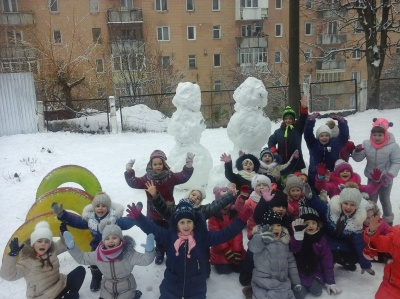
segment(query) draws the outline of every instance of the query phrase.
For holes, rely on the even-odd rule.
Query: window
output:
[[[283,25],[281,24],[275,24],[275,36],[278,37],[282,37],[282,29]]]
[[[266,48],[240,48],[239,50],[239,54],[240,64],[252,64],[263,63],[267,62],[267,55]]]
[[[219,25],[214,25],[213,28],[213,39],[220,39],[221,37],[221,26]]]
[[[155,4],[155,10],[158,11],[167,11],[167,0],[154,0],[156,1]]]
[[[306,0],[306,8],[312,8],[312,0]]]
[[[398,43],[396,46],[396,54],[399,55],[400,55],[400,46]]]
[[[361,59],[361,51],[360,49],[357,49],[353,50],[352,54],[352,58],[355,59]]]
[[[99,87],[97,91],[97,95],[100,99],[101,98],[105,97],[105,89],[103,87]]]
[[[258,8],[258,0],[240,0],[240,7],[245,8]]]
[[[313,33],[313,23],[309,22],[305,22],[305,35],[307,36],[311,36]]]
[[[18,30],[8,30],[7,33],[7,44],[11,45],[14,44],[20,44],[22,41],[22,31]]]
[[[279,77],[275,78],[275,80],[274,85],[277,86],[281,86],[282,82],[282,77]]]
[[[169,66],[171,65],[170,56],[161,56],[161,65],[164,66]]]
[[[275,0],[275,8],[278,9],[282,9],[282,0]]]
[[[61,44],[62,42],[62,38],[61,31],[59,30],[53,30],[53,43],[56,44]]]
[[[214,54],[213,57],[213,63],[214,67],[220,67],[221,65],[221,54]]]
[[[338,22],[336,21],[330,21],[332,22],[328,22],[328,32],[326,33],[331,34],[337,34],[338,32]]]
[[[340,81],[344,80],[344,72],[325,72],[321,73],[317,73],[317,81],[320,82],[329,82]]]
[[[352,77],[353,81],[355,78],[356,82],[354,83],[359,84],[361,80],[360,72],[356,71],[352,72]]]
[[[124,55],[122,56],[113,56],[112,59],[112,63],[113,71],[121,71],[136,70],[140,68],[143,62],[143,57],[140,55]]]
[[[186,10],[189,11],[194,11],[195,9],[195,5],[194,0],[186,0]]]
[[[129,9],[133,9],[134,8],[133,1],[134,0],[121,0],[121,7],[125,7]]]
[[[194,55],[189,55],[188,58],[188,62],[189,68],[194,69],[192,68],[196,68],[196,56]]]
[[[58,0],[49,0],[49,7],[51,12],[59,12]]]
[[[196,40],[196,27],[194,26],[188,26],[187,29],[187,39],[190,40]]]
[[[359,20],[356,20],[354,23],[354,33],[362,33],[363,31],[363,29]]]
[[[96,43],[101,43],[101,28],[92,28],[92,34],[93,42]]]
[[[242,25],[241,28],[241,36],[244,37],[248,37],[252,35],[252,25]]]
[[[214,83],[214,91],[220,91],[221,89],[221,80],[215,80]]]
[[[212,11],[220,11],[220,0],[212,0]]]
[[[311,60],[312,54],[311,49],[306,49],[304,52],[304,61],[307,62],[311,62]]]
[[[282,62],[282,52],[280,51],[275,51],[275,56],[274,54],[275,60],[274,59],[275,63],[279,63]]]
[[[17,12],[18,10],[17,0],[3,0],[3,11],[6,12]]]
[[[102,59],[96,59],[96,72],[99,73],[104,73],[104,60]]]
[[[160,41],[168,41],[170,40],[169,33],[169,27],[157,27],[157,40]]]
[[[99,11],[99,0],[89,0],[90,12],[93,13],[98,13]]]
[[[303,83],[307,83],[307,84],[311,83],[311,74],[305,74],[303,78]]]

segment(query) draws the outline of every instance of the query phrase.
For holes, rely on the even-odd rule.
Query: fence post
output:
[[[37,105],[38,123],[38,130],[41,134],[42,133],[45,131],[44,128],[44,124],[45,120],[44,115],[44,108],[43,101],[37,101]]]
[[[361,80],[360,85],[360,92],[359,103],[358,107],[360,112],[362,112],[366,110],[367,104],[367,80]]]
[[[118,133],[117,121],[116,116],[116,111],[115,100],[114,96],[109,96],[110,117],[111,132],[115,134]]]

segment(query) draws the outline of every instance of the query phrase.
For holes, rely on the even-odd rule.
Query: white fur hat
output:
[[[317,129],[316,134],[317,139],[320,135],[320,134],[324,133],[328,133],[330,137],[331,135],[332,137],[332,132],[330,128],[326,125],[324,125],[326,124],[322,125]]]
[[[40,239],[46,239],[50,240],[51,243],[53,235],[50,229],[49,223],[45,221],[41,221],[36,224],[35,228],[30,237],[30,242],[33,247],[33,244]]]

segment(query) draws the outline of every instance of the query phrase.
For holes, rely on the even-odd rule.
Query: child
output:
[[[315,296],[321,296],[324,286],[329,294],[333,293],[338,294],[342,290],[335,284],[334,271],[333,272],[334,265],[331,250],[328,243],[321,230],[321,224],[318,213],[312,208],[305,206],[301,206],[300,211],[299,218],[292,222],[294,233],[291,237],[290,244],[290,250],[294,253],[300,277],[302,287],[301,292],[295,294],[297,299],[304,299],[308,292]]]
[[[361,178],[358,174],[353,172],[352,166],[347,162],[339,158],[335,163],[334,171],[329,174],[329,182],[325,178],[327,171],[325,164],[321,163],[317,165],[317,173],[315,182],[315,186],[318,191],[326,190],[329,197],[333,197],[334,195],[338,195],[343,188],[346,183],[355,183],[358,187],[361,192],[367,193],[371,195],[377,192],[381,184],[381,172],[378,168],[373,169],[373,171],[370,175],[373,179],[366,185],[361,184]]]
[[[1,278],[8,281],[14,281],[23,277],[27,283],[26,298],[31,299],[36,298],[79,299],[79,292],[85,277],[86,272],[83,266],[79,266],[66,275],[60,273],[60,263],[57,255],[66,251],[65,245],[60,239],[57,243],[53,243],[52,233],[47,222],[42,221],[37,223],[34,230],[31,234],[30,239],[26,240],[20,247],[18,243],[18,238],[14,238],[10,243],[10,251],[8,255],[4,256],[0,272]]]
[[[319,113],[314,112],[307,121],[304,132],[304,138],[309,149],[310,161],[308,171],[309,184],[313,189],[315,186],[316,166],[321,163],[324,163],[329,171],[334,171],[334,164],[339,157],[339,153],[342,147],[344,146],[348,139],[349,133],[347,122],[344,118],[338,115],[333,115],[332,118],[338,120],[339,130],[339,134],[337,138],[332,138],[331,133],[331,129],[326,125],[322,125],[317,129],[315,137],[313,131],[316,118],[319,117]]]
[[[293,173],[295,176],[299,177],[301,181],[305,184],[308,183],[308,175],[306,173],[302,172],[297,172]]]
[[[340,264],[347,270],[352,271],[356,271],[356,264],[358,261],[362,269],[362,273],[367,272],[372,275],[376,274],[371,267],[371,262],[364,257],[363,252],[365,245],[362,237],[363,223],[366,218],[366,212],[364,206],[360,207],[363,201],[365,201],[357,188],[344,188],[339,195],[332,197],[328,204],[322,201],[311,191],[310,186],[305,185],[305,195],[307,199],[307,205],[311,207],[317,211],[324,225],[324,232],[332,251],[334,262]]]
[[[299,203],[304,197],[303,191],[304,187],[304,184],[302,180],[298,177],[294,175],[289,175],[286,180],[284,192],[288,197],[288,211],[287,209],[288,214],[294,217],[297,217],[299,213]]]
[[[65,211],[62,204],[60,206],[57,202],[53,202],[51,207],[53,211],[57,216],[58,219],[72,227],[80,229],[89,229],[93,238],[90,242],[91,250],[95,251],[102,239],[102,236],[98,226],[102,222],[106,222],[110,220],[115,220],[116,224],[122,228],[120,229],[127,230],[134,226],[134,222],[128,217],[122,217],[124,209],[122,205],[111,201],[111,198],[104,191],[96,194],[91,204],[87,205],[83,210],[82,217],[78,217]],[[90,266],[92,277],[90,287],[91,291],[95,292],[100,290],[100,285],[102,278],[102,272],[94,265]]]
[[[117,225],[111,222],[103,223],[100,227],[102,234],[102,241],[97,247],[95,251],[83,253],[75,244],[72,236],[69,231],[65,231],[63,234],[68,250],[77,263],[87,265],[96,265],[103,274],[103,278],[101,286],[100,298],[109,299],[113,298],[124,299],[139,299],[142,293],[136,289],[137,286],[132,271],[135,265],[146,266],[152,263],[155,257],[154,246],[154,235],[148,235],[146,240],[145,253],[140,253],[135,250],[135,241],[129,236],[123,236],[121,228]]]
[[[375,299],[400,298],[400,282],[398,278],[400,275],[400,252],[399,248],[400,230],[400,226],[393,226],[386,235],[382,235],[376,232],[381,224],[379,214],[370,218],[369,228],[364,231],[364,237],[365,243],[370,244],[379,251],[389,253],[393,257],[393,261],[385,266],[383,279],[378,290],[375,295]]]
[[[393,178],[398,175],[400,168],[400,146],[397,144],[393,134],[387,131],[393,124],[382,118],[376,119],[375,117],[369,140],[365,140],[362,144],[357,145],[352,156],[355,161],[359,162],[366,158],[367,162],[364,172],[364,174],[369,180],[369,181],[374,179],[370,175],[375,167],[382,171],[382,179],[383,183],[378,192],[370,196],[370,199],[375,202],[379,199],[381,203],[383,212],[383,218],[392,226],[394,218],[390,197],[392,186]]]
[[[278,155],[282,159],[281,164],[286,164],[297,149],[299,152],[299,157],[296,161],[298,162],[294,167],[293,172],[298,171],[306,167],[304,161],[302,153],[301,146],[304,129],[308,114],[308,97],[303,96],[300,101],[300,115],[298,120],[296,120],[296,112],[289,106],[286,107],[283,113],[281,126],[270,136],[267,144],[274,155]]]
[[[256,227],[253,236],[248,245],[249,249],[253,254],[254,264],[254,269],[251,283],[253,295],[253,298],[278,298],[282,299],[291,298],[295,298],[292,288],[297,292],[301,291],[300,280],[294,256],[289,250],[289,243],[290,237],[287,229],[281,226],[282,221],[279,215],[269,210],[263,216],[262,224]]]
[[[209,247],[218,245],[228,241],[237,235],[244,228],[247,221],[251,215],[251,210],[246,210],[239,214],[238,218],[228,226],[218,231],[208,231],[205,220],[201,214],[195,212],[191,201],[184,199],[179,202],[174,213],[171,217],[169,230],[156,225],[141,213],[142,208],[141,203],[129,205],[127,210],[128,214],[145,233],[154,233],[155,239],[166,246],[166,269],[164,273],[164,278],[160,286],[160,299],[181,298],[206,298],[207,287],[206,283],[207,273],[207,269]]]
[[[173,194],[174,186],[187,182],[191,177],[193,173],[193,162],[195,155],[189,152],[187,154],[186,163],[181,172],[175,173],[170,170],[170,168],[166,162],[167,158],[164,152],[160,150],[154,150],[146,167],[146,174],[141,177],[136,177],[133,167],[135,160],[130,160],[126,165],[125,179],[127,183],[131,188],[140,189],[146,189],[146,183],[149,181],[153,181],[157,189],[166,203],[170,205],[175,205]],[[155,224],[168,229],[168,222],[155,209],[152,202],[152,198],[150,194],[146,192],[147,198],[147,215]],[[159,265],[163,263],[165,250],[161,244],[156,243],[156,258],[155,263]]]
[[[348,162],[351,155],[355,147],[354,143],[352,141],[348,140],[344,146],[342,148],[339,153],[339,158],[347,162]],[[339,134],[339,129],[335,122],[332,120],[330,120],[326,122],[326,124],[331,130],[331,136],[332,138],[336,138]]]

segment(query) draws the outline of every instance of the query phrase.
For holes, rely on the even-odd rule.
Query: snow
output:
[[[68,164],[75,164],[85,167],[94,173],[102,185],[104,191],[110,195],[113,201],[126,205],[134,201],[146,202],[145,191],[129,188],[124,179],[125,164],[132,158],[137,159],[134,166],[138,176],[143,175],[151,152],[155,149],[160,149],[169,154],[176,144],[174,137],[165,132],[150,132],[144,133],[101,134],[95,135],[62,132],[6,136],[0,137],[0,204],[0,223],[1,231],[0,248],[5,249],[10,237],[24,221],[26,214],[35,200],[36,190],[44,176],[56,167]],[[335,265],[336,282],[343,290],[342,294],[328,296],[325,290],[319,299],[333,298],[372,299],[382,279],[383,273],[383,265],[374,263],[373,268],[376,272],[375,276],[360,273],[359,265],[355,272],[348,272]],[[383,117],[395,123],[390,130],[400,142],[397,119],[400,109],[379,111],[370,110],[347,117],[350,128],[351,139],[356,145],[369,137],[373,117]],[[143,293],[142,299],[153,299],[159,296],[159,285],[163,277],[165,264],[159,266],[154,264],[146,267],[135,267],[133,272],[139,288]],[[231,298],[235,299],[244,298],[238,278],[238,274],[218,275],[213,271],[208,282],[208,298]],[[212,158],[213,166],[223,165],[219,160],[221,153],[232,151],[234,144],[228,137],[227,129],[206,129],[201,135],[200,144],[207,149]],[[0,279],[0,299],[11,298],[25,298],[26,283],[23,279],[11,283]],[[400,201],[400,179],[395,177],[392,193],[393,210],[395,215],[395,225],[400,223],[399,209]],[[59,256],[62,273],[68,273],[78,265],[67,252]],[[87,276],[80,292],[81,298],[98,298],[99,294],[89,291],[90,273],[87,269]],[[145,241],[145,234],[135,227],[124,233],[133,237],[139,245]],[[132,114],[132,119],[141,119],[146,128],[153,127],[153,119]],[[354,170],[362,176],[366,161],[358,163],[351,161]],[[205,203],[210,202],[213,198],[211,182],[207,189],[207,196]],[[308,152],[304,142],[302,146],[305,162],[309,159]],[[179,200],[187,191],[176,190],[175,198]],[[318,119],[315,127],[317,128],[327,120]],[[272,131],[279,127],[279,123],[271,123]],[[63,185],[76,187],[75,183]],[[142,251],[143,247],[137,246],[138,251]],[[313,298],[310,294],[306,298]]]

